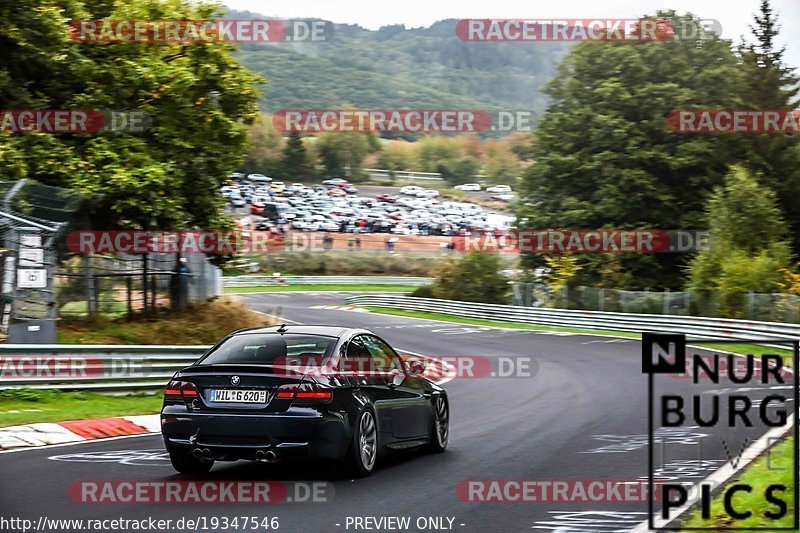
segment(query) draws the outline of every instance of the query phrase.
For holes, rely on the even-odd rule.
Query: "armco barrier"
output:
[[[756,340],[761,339],[800,339],[800,324],[793,324],[688,316],[632,314],[609,312],[539,308],[421,298],[399,295],[384,295],[366,294],[346,298],[349,303],[359,306],[387,307],[404,310],[442,313],[471,318],[560,327],[631,332],[649,331],[683,333],[689,336],[707,338]]]
[[[138,391],[163,389],[175,372],[191,364],[212,347],[210,346],[104,345],[55,345],[7,344],[0,346],[0,390],[19,388],[62,390],[85,390],[122,393]]]
[[[25,387],[40,389],[115,391],[124,392],[163,388],[175,372],[187,366],[200,357],[211,346],[177,346],[57,345],[6,344],[0,346],[0,389]]]
[[[349,285],[405,285],[411,287],[423,286],[432,283],[434,279],[423,277],[405,277],[397,276],[393,277],[381,276],[237,276],[233,277],[223,277],[223,287],[230,288],[261,286],[300,285],[326,284]]]

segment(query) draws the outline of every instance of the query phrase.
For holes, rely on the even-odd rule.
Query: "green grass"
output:
[[[126,302],[114,301],[108,302],[103,302],[98,310],[98,314],[108,318],[117,318],[126,316],[128,311]],[[88,316],[87,305],[87,301],[72,301],[66,303],[59,308],[59,315],[71,318],[80,318]]]
[[[746,484],[753,488],[752,493],[739,492],[733,500],[733,505],[742,510],[754,510],[753,515],[745,520],[733,520],[724,513],[722,501],[718,496],[712,503],[710,517],[707,521],[701,518],[699,510],[694,511],[682,527],[701,527],[710,528],[715,527],[738,528],[792,527],[795,509],[793,509],[794,493],[792,467],[794,461],[793,454],[793,439],[790,438],[772,448],[769,452],[758,459],[730,481]],[[774,506],[764,501],[765,488],[772,484],[782,484],[788,488],[785,492],[775,494],[788,504],[788,514],[782,518],[775,521],[762,516],[764,511],[777,511]]]
[[[82,391],[68,392],[52,390],[40,390],[24,388],[0,391],[0,427],[43,422],[52,422],[159,413],[163,399],[162,393],[152,394],[137,394],[121,396],[114,396]]]
[[[338,284],[311,284],[309,285],[262,286],[252,287],[225,287],[224,292],[228,294],[235,293],[285,292],[331,292],[335,291],[342,292],[409,292],[413,291],[415,287],[402,285],[391,285],[369,284],[358,285]]]
[[[364,306],[364,308],[377,313],[399,316],[461,323],[465,324],[537,331],[546,331],[576,333],[589,333],[610,335],[621,337],[639,338],[640,334],[613,331],[607,330],[591,330],[574,328],[533,325],[510,322],[477,319],[458,316],[435,312],[431,312],[409,311],[385,307],[369,306]]]
[[[182,311],[163,310],[151,316],[136,316],[129,320],[113,321],[106,320],[86,321],[60,321],[57,330],[57,342],[64,344],[138,344],[187,345],[212,344],[233,331],[249,327],[271,325],[279,322],[275,319],[252,311],[234,297],[224,297],[193,305]]]

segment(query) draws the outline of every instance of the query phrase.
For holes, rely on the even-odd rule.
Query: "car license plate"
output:
[[[244,403],[266,403],[266,399],[267,391],[263,390],[240,390],[218,389],[211,389],[209,396],[211,402]]]

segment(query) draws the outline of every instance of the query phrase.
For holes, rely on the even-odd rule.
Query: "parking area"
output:
[[[493,194],[485,191],[464,191],[465,201],[454,201],[441,198],[439,191],[414,185],[401,187],[373,186],[355,187],[346,180],[336,178],[312,185],[297,183],[287,184],[259,174],[242,175],[236,174],[220,192],[228,201],[228,211],[239,215],[242,227],[249,229],[278,231],[284,233],[291,231],[366,234],[378,233],[402,236],[452,236],[472,232],[499,232],[508,229],[515,218],[506,213],[488,209],[469,201],[469,196],[482,197]]]

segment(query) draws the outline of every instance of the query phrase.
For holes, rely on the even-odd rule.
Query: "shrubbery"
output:
[[[502,268],[500,257],[496,254],[474,252],[465,255],[456,260],[450,259],[436,271],[436,280],[432,286],[418,288],[412,296],[437,298],[476,302],[504,304],[508,303],[509,286],[508,279],[499,272]]]

